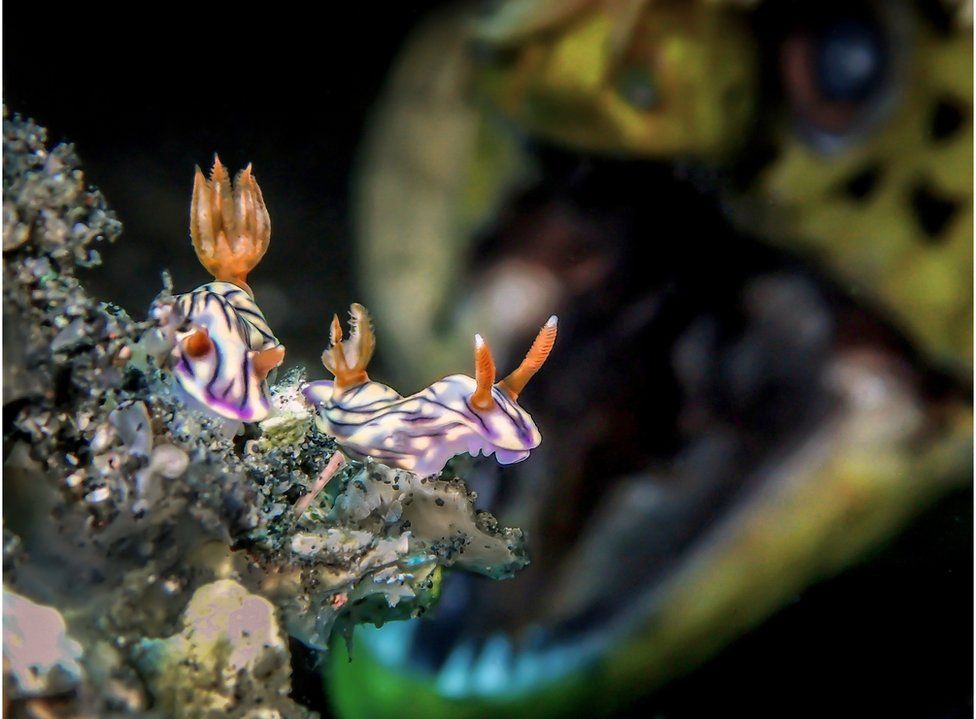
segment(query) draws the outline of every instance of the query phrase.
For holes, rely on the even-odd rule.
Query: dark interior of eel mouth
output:
[[[383,662],[425,672],[449,696],[488,695],[526,688],[582,666],[632,631],[653,605],[656,589],[712,538],[709,532],[751,500],[762,483],[784,475],[769,468],[786,467],[804,441],[838,408],[837,367],[845,367],[860,391],[875,381],[901,399],[895,410],[913,416],[933,382],[886,323],[852,303],[810,267],[732,230],[715,197],[655,164],[581,160],[550,151],[541,155],[547,170],[544,189],[530,189],[512,203],[480,241],[472,259],[465,306],[478,306],[507,284],[506,272],[543,278],[549,305],[537,308],[540,318],[558,312],[560,332],[555,351],[520,399],[539,425],[545,440],[528,461],[504,468],[480,459],[468,476],[482,506],[507,524],[527,529],[532,562],[514,581],[496,582],[457,575],[446,576],[441,603],[425,619],[362,634]],[[517,362],[516,352],[528,345],[537,318],[531,316],[506,338],[501,321],[491,332],[500,368]]]

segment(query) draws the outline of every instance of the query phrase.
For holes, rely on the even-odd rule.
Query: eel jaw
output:
[[[480,304],[469,297],[497,295],[492,286],[511,286],[505,267],[544,279],[561,320],[561,344],[525,401],[547,439],[530,460],[502,470],[477,462],[468,482],[495,515],[525,528],[532,536],[533,562],[515,582],[485,584],[472,592],[469,579],[446,577],[443,603],[415,627],[362,632],[363,641],[390,670],[420,672],[441,696],[503,698],[505,685],[530,694],[555,685],[591,663],[627,654],[644,672],[634,694],[658,685],[757,623],[809,584],[856,561],[964,473],[972,416],[965,390],[930,367],[888,323],[795,259],[735,233],[721,217],[675,195],[674,212],[693,219],[687,234],[710,239],[705,248],[686,242],[636,283],[632,273],[649,266],[626,254],[636,242],[616,220],[581,212],[588,266],[601,267],[592,282],[576,267],[559,269],[558,258],[582,254],[568,251],[559,228],[534,218],[528,227],[502,227],[498,253],[482,248],[477,272],[464,285],[472,295],[457,299],[450,325],[468,327]],[[498,326],[488,329],[499,366],[510,363],[538,318],[525,320],[522,334]],[[395,641],[404,645],[400,654],[379,649]],[[471,352],[466,339],[457,360]],[[505,658],[505,671],[489,668]]]

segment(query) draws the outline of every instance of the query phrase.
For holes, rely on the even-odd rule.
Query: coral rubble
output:
[[[264,598],[250,593],[234,580],[224,579],[202,586],[193,595],[183,614],[181,631],[168,639],[144,639],[137,647],[137,662],[142,665],[153,693],[166,711],[180,717],[226,716],[232,713],[256,717],[272,712],[281,717],[302,716],[308,714],[288,698],[290,674],[287,643],[279,627],[274,606]],[[251,706],[242,708],[239,697],[247,697]]]
[[[317,430],[299,389],[305,375],[296,369],[271,388],[275,414],[259,425],[243,428],[185,406],[160,364],[168,349],[167,325],[175,304],[165,288],[145,321],[87,295],[76,269],[99,264],[93,243],[116,240],[122,228],[98,191],[87,187],[70,146],[45,147],[45,131],[33,123],[4,116],[4,237],[4,579],[7,610],[43,612],[51,662],[26,682],[17,653],[17,622],[5,621],[4,663],[13,710],[42,700],[49,715],[305,716],[309,710],[288,698],[291,672],[286,632],[314,649],[325,650],[334,631],[349,635],[354,624],[418,616],[436,600],[442,569],[453,567],[502,579],[528,563],[520,530],[500,528],[492,516],[474,509],[475,497],[456,476],[423,478],[375,463],[350,460],[318,494],[306,496],[337,447]]]

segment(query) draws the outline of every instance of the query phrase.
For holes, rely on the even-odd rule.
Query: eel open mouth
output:
[[[527,531],[533,563],[513,581],[496,583],[465,576],[447,576],[434,616],[356,634],[380,663],[398,671],[420,673],[444,697],[511,697],[566,678],[643,633],[665,658],[680,656],[659,626],[673,621],[679,634],[689,612],[705,636],[691,652],[703,656],[813,580],[856,558],[860,548],[876,541],[924,501],[939,474],[914,483],[905,477],[949,429],[954,411],[968,412],[967,390],[929,366],[874,308],[861,305],[814,268],[733,230],[708,190],[656,163],[583,159],[547,148],[539,152],[546,179],[511,203],[478,244],[462,292],[440,323],[447,333],[474,323],[492,337],[500,365],[510,361],[542,318],[557,311],[561,330],[556,349],[524,398],[545,439],[527,462],[506,467],[478,460],[466,475],[483,508]],[[647,685],[661,684],[671,669],[648,660]]]

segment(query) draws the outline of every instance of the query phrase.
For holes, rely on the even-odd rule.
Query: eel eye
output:
[[[885,50],[878,30],[862,21],[850,19],[837,23],[826,32],[818,45],[815,60],[815,71],[821,92],[826,101],[858,103],[868,100],[880,88],[885,72]]]
[[[889,30],[880,18],[866,12],[842,12],[834,16],[820,17],[788,34],[782,47],[781,72],[787,96],[800,130],[819,149],[830,151],[852,137],[866,133],[890,103],[895,66]]]
[[[184,351],[193,359],[199,359],[207,355],[213,347],[213,343],[206,329],[203,328],[199,329],[195,329],[190,336],[186,338],[183,342]]]

